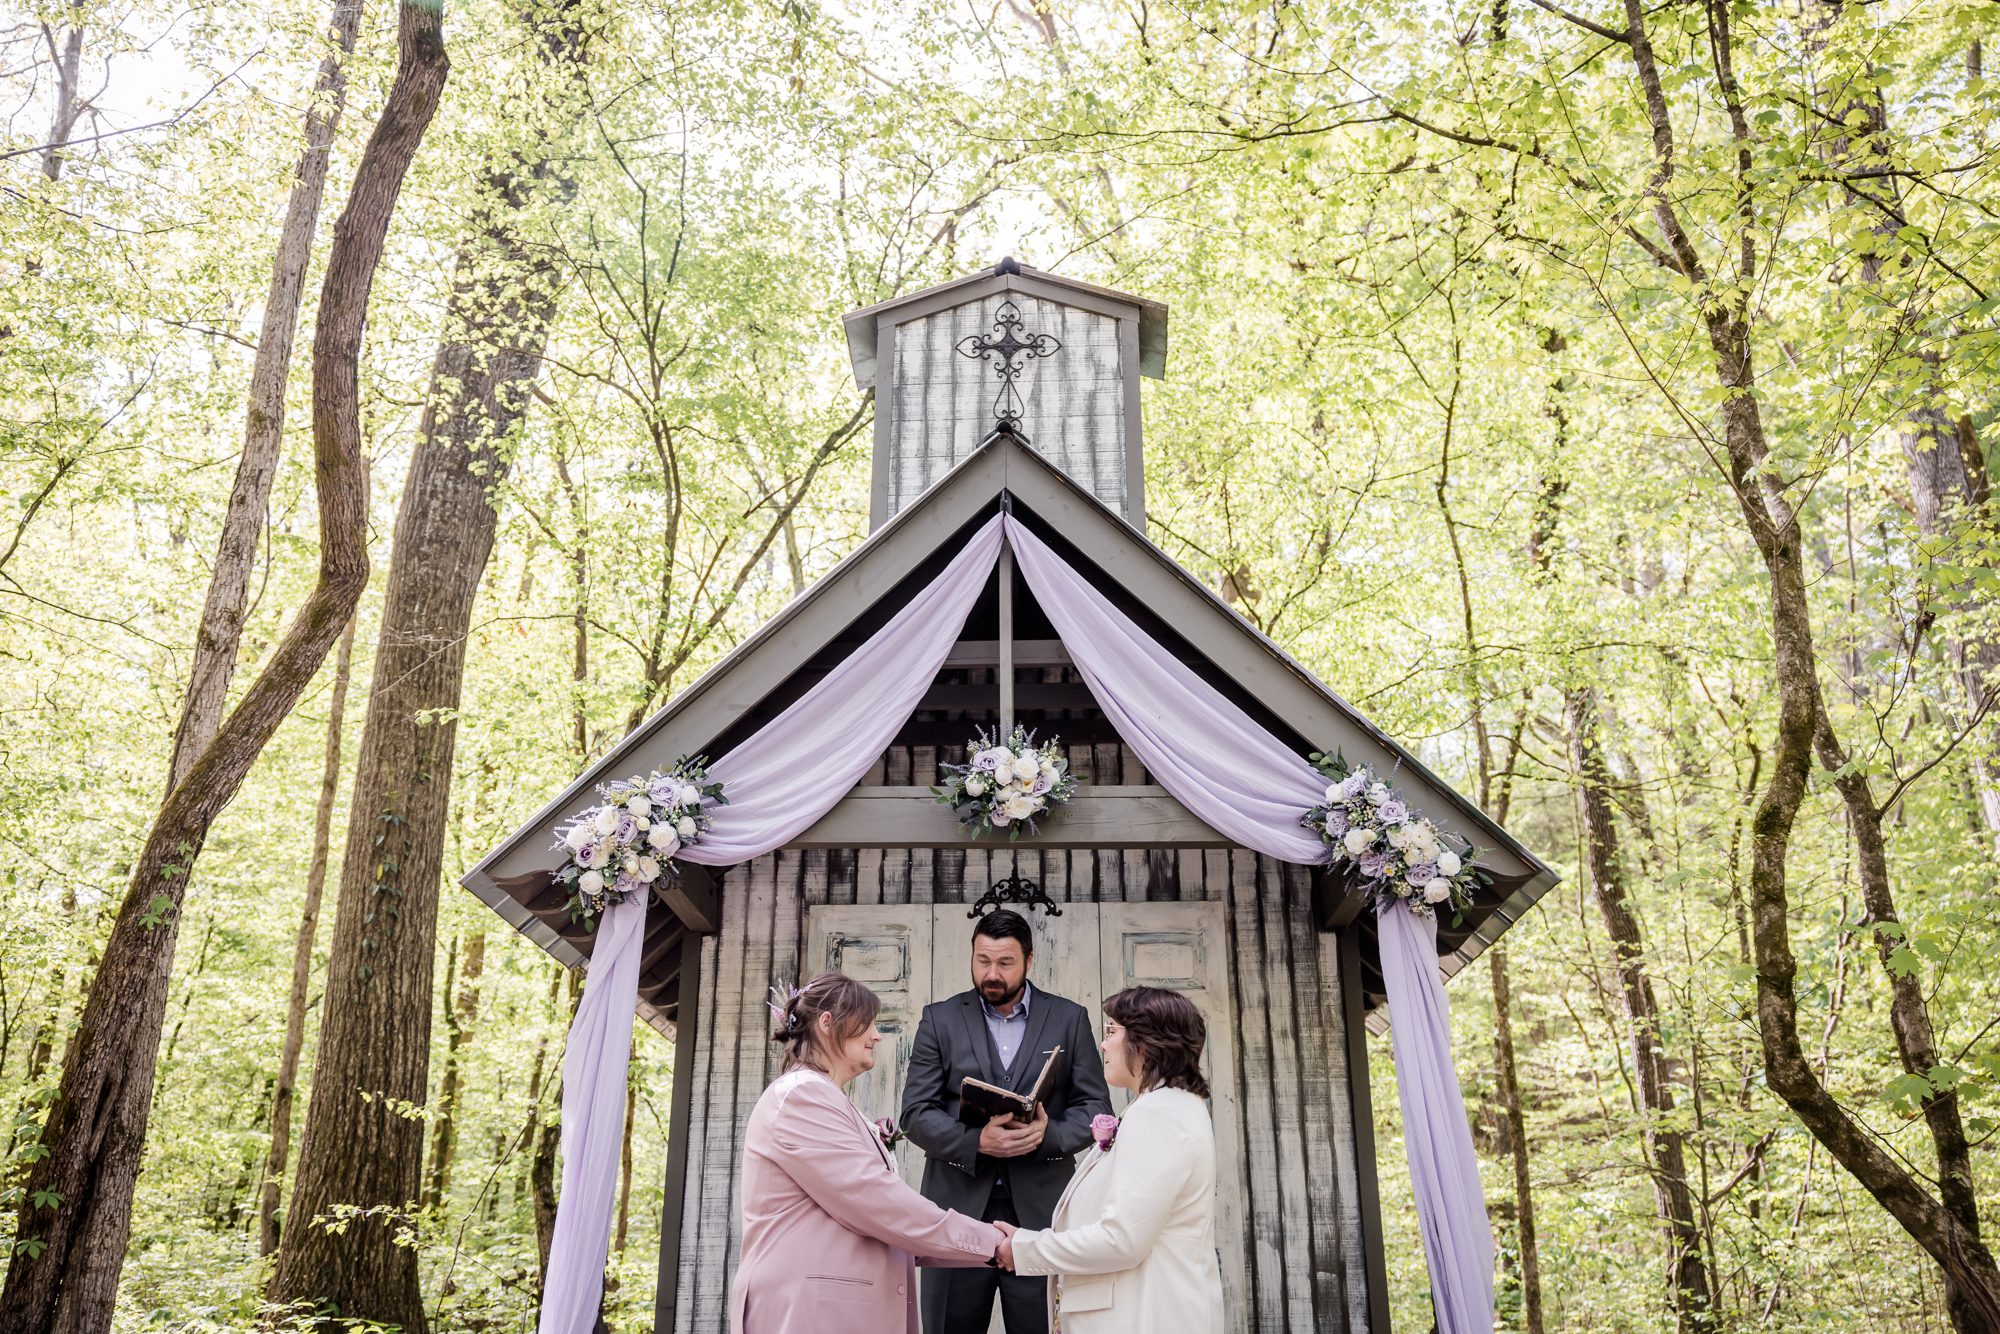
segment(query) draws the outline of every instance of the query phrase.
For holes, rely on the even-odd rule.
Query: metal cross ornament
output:
[[[970,335],[958,341],[956,348],[961,355],[979,358],[992,364],[1003,385],[993,404],[996,420],[1001,426],[1016,427],[1021,420],[1024,406],[1016,388],[1016,382],[1028,359],[1049,357],[1061,349],[1061,342],[1050,334],[1025,334],[1021,313],[1010,299],[998,306],[994,327],[998,336]]]

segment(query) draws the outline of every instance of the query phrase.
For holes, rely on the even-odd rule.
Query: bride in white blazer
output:
[[[1084,1158],[1055,1211],[1050,1229],[1012,1231],[1000,1259],[1021,1275],[1049,1275],[1051,1329],[1059,1334],[1224,1334],[1223,1296],[1214,1228],[1216,1174],[1213,1128],[1199,1066],[1206,1026],[1193,1004],[1175,991],[1142,987],[1119,992],[1106,1001],[1102,1048],[1107,1083],[1137,1092],[1122,1119],[1098,1118],[1098,1147]]]

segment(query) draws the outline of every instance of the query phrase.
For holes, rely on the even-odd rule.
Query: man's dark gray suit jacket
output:
[[[972,990],[925,1007],[917,1030],[904,1090],[900,1126],[927,1155],[921,1193],[940,1206],[980,1219],[1002,1171],[1006,1173],[1016,1215],[1022,1228],[1046,1228],[1074,1170],[1073,1156],[1092,1145],[1091,1120],[1111,1107],[1093,1027],[1083,1007],[1037,987],[1032,991],[1027,1026],[1011,1070],[1000,1070],[978,993]],[[1025,1093],[1030,1090],[1050,1048],[1059,1045],[1063,1050],[1043,1097],[1049,1119],[1042,1143],[1033,1153],[1012,1159],[992,1158],[977,1152],[981,1130],[958,1121],[962,1080],[968,1076]]]

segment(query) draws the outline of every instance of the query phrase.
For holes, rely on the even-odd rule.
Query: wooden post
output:
[[[1003,740],[1013,731],[1015,693],[1013,580],[1014,564],[1011,549],[1003,547],[998,563],[999,595],[998,665],[997,670],[999,689],[1000,733]]]
[[[702,937],[689,931],[683,937],[675,1022],[674,1077],[669,1120],[669,1147],[664,1184],[654,1324],[655,1334],[675,1334],[680,1246],[688,1170],[688,1139],[701,980]]]
[[[1337,932],[1344,1035],[1347,1045],[1347,1071],[1356,1144],[1357,1180],[1364,1267],[1367,1285],[1368,1329],[1372,1334],[1389,1334],[1385,1245],[1378,1180],[1367,1047],[1368,1035],[1362,1004],[1360,942],[1361,924],[1351,923]]]

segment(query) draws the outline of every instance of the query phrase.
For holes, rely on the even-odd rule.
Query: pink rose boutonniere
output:
[[[887,1116],[875,1120],[874,1125],[885,1149],[894,1150],[898,1144],[907,1138],[907,1133],[897,1128],[893,1120]]]
[[[1118,1117],[1108,1114],[1099,1114],[1093,1118],[1090,1129],[1099,1151],[1108,1152],[1114,1143],[1120,1122]]]

